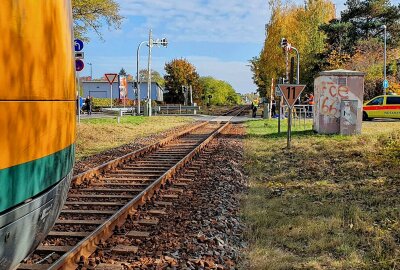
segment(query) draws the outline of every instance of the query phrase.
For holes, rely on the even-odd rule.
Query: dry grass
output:
[[[87,119],[78,124],[77,145],[77,151],[76,156],[78,160],[84,157],[91,155],[132,142],[136,139],[160,133],[169,129],[183,125],[193,121],[193,119],[188,117],[171,117],[165,116],[161,117],[157,116],[151,117],[136,117],[129,116],[121,118],[120,125],[115,118],[91,119]]]
[[[400,122],[376,122],[364,123],[363,135],[351,137],[314,135],[311,131],[298,131],[294,133],[292,150],[286,150],[286,136],[276,136],[276,122],[272,121],[248,122],[246,145],[247,172],[250,176],[250,189],[243,201],[243,217],[248,226],[247,237],[249,241],[248,258],[252,269],[400,269]]]

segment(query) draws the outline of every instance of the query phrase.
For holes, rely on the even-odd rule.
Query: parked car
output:
[[[374,118],[395,118],[400,119],[400,95],[382,95],[374,98],[364,103],[363,110],[363,120],[371,120]]]

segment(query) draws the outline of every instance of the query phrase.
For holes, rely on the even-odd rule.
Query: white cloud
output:
[[[189,1],[179,0],[118,0],[121,6],[121,14],[127,17],[132,16],[137,16],[145,18],[142,27],[146,28],[151,27],[163,30],[168,37],[177,41],[185,41],[236,42],[244,42],[259,43],[263,41],[264,33],[264,26],[267,21],[268,5],[266,0],[253,0],[249,1],[237,0],[193,0]],[[138,28],[132,30],[137,34]]]

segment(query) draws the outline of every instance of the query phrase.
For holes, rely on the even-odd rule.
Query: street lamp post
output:
[[[147,43],[147,41],[142,41],[139,45],[137,49],[137,104],[137,115],[140,115],[140,86],[139,69],[139,64],[140,58],[139,54],[142,44]]]
[[[153,45],[152,32],[152,31],[150,28],[149,34],[149,38],[148,45],[149,49],[148,60],[148,80],[147,99],[147,103],[148,101],[147,108],[148,112],[147,115],[150,116],[152,115],[151,98],[151,53]]]
[[[92,67],[92,63],[88,63],[89,66],[90,64],[90,77],[92,81],[93,79]]]
[[[386,76],[386,56],[387,58],[386,53],[386,46],[387,34],[386,29],[387,29],[386,25],[383,25],[384,31],[384,82],[385,84],[387,79]],[[384,85],[383,88],[383,94],[386,95],[386,85]]]
[[[297,84],[300,84],[300,80],[299,75],[300,77],[299,73],[300,74],[299,66],[300,60],[300,56],[298,51],[297,48],[293,47],[290,47],[294,50],[295,50],[297,57],[297,73],[296,71],[297,75],[296,73],[297,78],[296,80]]]

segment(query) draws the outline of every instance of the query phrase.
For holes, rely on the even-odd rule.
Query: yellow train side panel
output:
[[[6,168],[50,155],[67,147],[74,143],[76,135],[75,114],[76,101],[62,102],[47,102],[0,102],[0,126],[3,130],[0,134],[0,170]]]
[[[0,1],[0,58],[2,62],[0,66],[0,100],[72,100],[76,99],[75,84],[75,67],[73,51],[72,19],[70,15],[70,1],[58,0],[35,0],[23,1],[15,0],[13,1]]]

